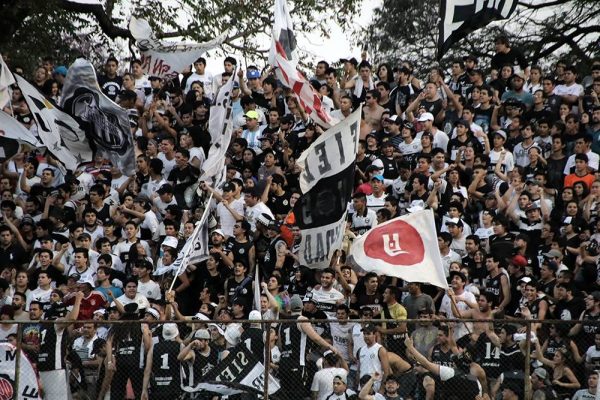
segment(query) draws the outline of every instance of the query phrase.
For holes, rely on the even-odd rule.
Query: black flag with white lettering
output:
[[[301,264],[311,268],[322,269],[328,267],[334,252],[341,248],[345,229],[346,210],[353,191],[356,153],[358,147],[361,107],[355,112],[320,136],[297,160],[297,164],[302,170],[299,181],[302,195],[294,207],[295,224],[301,229],[302,234],[298,253]]]
[[[517,0],[440,0],[439,36],[438,40],[437,59],[441,59],[445,53],[452,45],[472,32],[487,25],[492,21],[506,19],[510,17],[517,5]]]
[[[186,392],[191,393],[202,391],[206,391],[223,395],[230,395],[242,393],[250,393],[261,396],[264,392],[265,367],[258,357],[249,350],[244,342],[229,350],[229,355],[202,377],[202,381],[195,387],[182,387]],[[277,381],[269,374],[268,394],[272,394],[278,391],[280,387]]]

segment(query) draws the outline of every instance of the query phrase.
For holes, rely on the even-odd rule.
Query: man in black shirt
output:
[[[168,181],[173,185],[175,198],[178,204],[185,205],[186,203],[184,196],[186,189],[197,181],[199,176],[199,170],[191,165],[189,164],[190,152],[186,149],[179,149],[175,154],[175,166],[169,174]]]
[[[290,202],[291,193],[283,189],[285,185],[285,178],[279,174],[274,174],[272,177],[271,186],[269,190],[269,198],[266,204],[271,210],[276,219],[279,220],[283,220],[291,209]]]
[[[523,53],[519,50],[511,47],[508,38],[505,36],[500,36],[496,38],[495,43],[496,54],[492,57],[491,64],[491,68],[499,71],[504,65],[509,64],[514,67],[516,66],[520,67],[523,72],[528,66],[528,64]]]
[[[123,83],[122,77],[117,75],[118,63],[117,59],[112,56],[107,59],[105,64],[104,69],[105,74],[98,77],[98,82],[101,89],[103,93],[113,101],[115,101],[118,95]]]

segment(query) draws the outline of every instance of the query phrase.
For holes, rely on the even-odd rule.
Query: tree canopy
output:
[[[255,38],[259,35],[270,35],[273,16],[273,1],[219,0],[204,1],[200,0],[106,0],[103,5],[84,4],[66,0],[7,0],[0,3],[0,13],[3,17],[3,22],[0,26],[0,52],[8,55],[12,62],[28,66],[35,65],[42,56],[52,56],[59,62],[72,60],[76,55],[83,54],[89,59],[98,61],[133,39],[127,27],[131,16],[147,19],[159,37],[180,37],[201,42],[213,38],[228,28],[233,27],[233,33],[223,45],[224,51],[235,51],[262,57],[268,49],[259,47]],[[344,28],[350,28],[351,18],[359,9],[362,0],[330,0],[326,2],[311,0],[295,0],[288,3],[298,32],[319,32],[324,36],[328,35],[329,25],[332,19]]]
[[[552,62],[563,58],[576,63],[590,64],[591,58],[598,55],[598,38],[600,34],[600,9],[596,0],[554,0],[550,1],[524,0],[519,2],[517,8],[509,20],[495,22],[471,34],[454,45],[441,61],[444,66],[448,60],[471,54],[480,58],[484,66],[494,54],[494,37],[500,34],[506,35],[513,45],[522,49],[531,63],[546,61]],[[436,64],[435,54],[438,32],[439,0],[384,0],[382,6],[375,10],[373,22],[365,30],[364,40],[363,44],[378,61],[411,61],[419,69]]]

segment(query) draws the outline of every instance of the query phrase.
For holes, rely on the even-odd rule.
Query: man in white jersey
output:
[[[345,299],[344,295],[333,287],[335,275],[335,271],[330,268],[326,268],[321,272],[320,285],[315,286],[311,293],[312,299],[319,310],[323,310],[329,319],[336,319],[336,306],[343,303]]]

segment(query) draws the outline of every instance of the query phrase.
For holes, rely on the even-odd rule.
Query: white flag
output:
[[[28,358],[22,350],[19,351],[9,343],[0,343],[0,356],[2,361],[0,364],[0,399],[10,399],[23,400],[28,399],[32,400],[37,399],[41,399],[40,390],[36,374],[37,374]],[[17,367],[16,362],[17,357],[19,357],[19,362],[18,385],[15,384]],[[18,393],[15,392],[18,387]]]
[[[409,282],[419,282],[428,283],[444,289],[448,288],[438,246],[436,229],[432,210],[424,210],[399,217],[375,227],[354,241],[351,251],[352,260],[358,267],[367,272],[374,272],[381,275],[397,277]]]
[[[15,83],[15,80],[11,72],[0,54],[0,110],[4,108],[9,102],[10,98],[9,86]]]
[[[92,161],[93,155],[84,131],[80,127],[76,120],[66,113],[56,107],[47,99],[32,85],[19,75],[16,75],[17,83],[22,92],[26,102],[29,107],[37,126],[37,130],[41,141],[54,156],[59,161],[68,169],[75,170],[79,164]]]
[[[228,31],[224,32],[212,40],[201,43],[193,43],[166,41],[157,39],[148,22],[144,19],[139,19],[132,17],[129,26],[132,35],[136,41],[136,45],[142,53],[142,68],[147,75],[162,77],[167,77],[175,75],[191,65],[195,60],[207,51],[217,47],[222,44],[227,37]]]
[[[215,103],[211,108],[210,113],[208,130],[211,136],[211,145],[208,156],[202,166],[199,180],[212,183],[212,187],[219,187],[225,178],[224,169],[225,155],[230,143],[233,129],[232,120],[232,107],[231,94],[236,76],[236,71],[234,70],[232,75],[226,84],[221,87],[217,95]]]
[[[38,148],[43,146],[37,139],[32,132],[14,118],[1,110],[0,112],[0,158],[10,158],[20,151]]]
[[[171,268],[176,274],[178,276],[184,273],[188,265],[201,262],[207,259],[209,255],[208,242],[208,209],[206,209],[201,219],[196,225],[194,232],[192,234],[187,240],[184,246],[179,253],[177,259],[172,263]],[[208,205],[212,198],[212,195],[207,203]]]
[[[274,19],[274,23],[272,31],[272,40],[269,58],[269,63],[274,66],[275,62],[276,48],[277,47],[276,43],[278,43],[284,51],[286,59],[295,67],[298,61],[297,43],[293,28],[293,24],[289,12],[286,0],[275,0]]]

